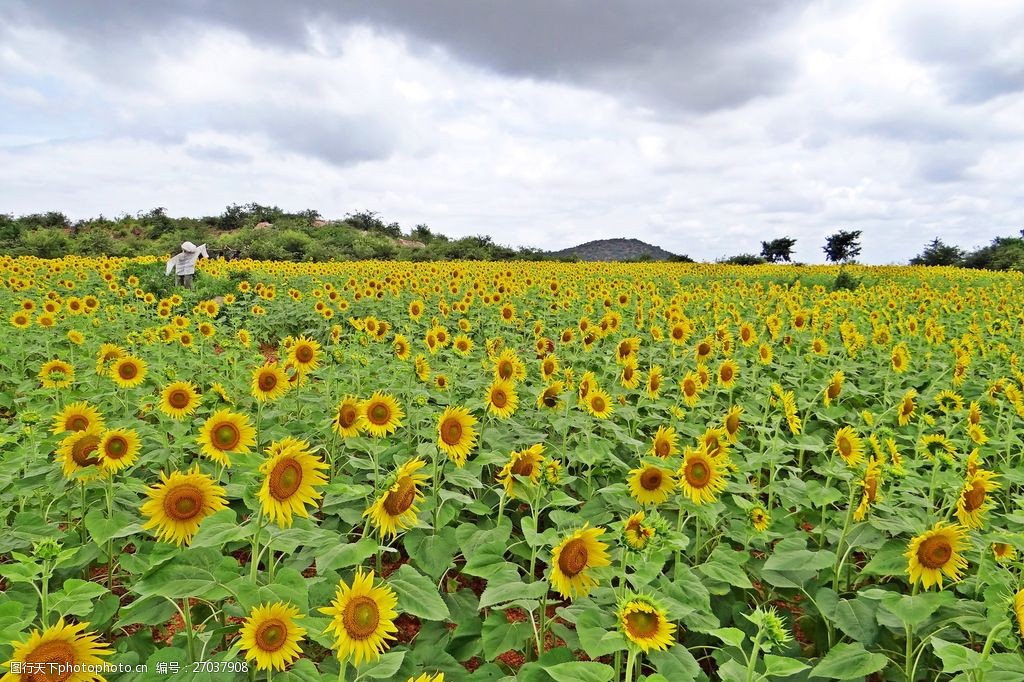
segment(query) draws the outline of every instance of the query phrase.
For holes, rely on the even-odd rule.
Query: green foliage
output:
[[[828,260],[833,263],[848,262],[854,260],[861,252],[860,238],[861,230],[853,231],[841,230],[827,237],[826,244],[823,249]]]
[[[775,263],[781,261],[790,262],[793,248],[797,240],[793,238],[783,237],[767,241],[761,241],[762,246],[761,257],[767,262]]]
[[[719,260],[720,263],[734,265],[758,265],[763,264],[767,261],[763,257],[752,254],[740,254],[738,255]]]
[[[833,291],[842,290],[856,290],[861,283],[860,280],[852,275],[848,270],[840,269],[840,271],[833,282],[832,289]]]
[[[965,256],[963,250],[958,247],[946,244],[936,236],[925,248],[922,253],[910,260],[910,265],[923,266],[955,266],[960,264]]]
[[[976,269],[1003,270],[1011,270],[1024,271],[1024,231],[1022,231],[1022,238],[1014,237],[997,237],[990,245],[976,250],[967,255],[963,261],[963,266]]]

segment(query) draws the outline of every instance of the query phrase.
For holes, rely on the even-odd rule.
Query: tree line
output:
[[[926,244],[921,253],[910,259],[910,265],[921,266],[951,266],[995,270],[1024,270],[1024,228],[1018,237],[997,237],[991,244],[969,251],[956,246],[947,244],[937,237]],[[760,242],[762,247],[760,254],[743,254],[718,260],[723,263],[745,265],[792,262],[792,256],[797,240],[788,236]],[[862,249],[860,241],[862,230],[840,230],[826,238],[825,244],[822,248],[827,261],[838,264],[854,262]]]

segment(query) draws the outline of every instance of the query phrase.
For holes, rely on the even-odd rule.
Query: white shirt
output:
[[[182,252],[173,257],[167,261],[165,274],[170,274],[173,268],[177,275],[187,275],[195,273],[195,264],[200,256],[210,258],[205,244],[198,246],[190,242],[186,242],[182,244]]]

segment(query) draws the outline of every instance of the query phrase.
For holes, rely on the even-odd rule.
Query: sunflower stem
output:
[[[912,669],[913,647],[913,628],[909,623],[905,625],[905,661],[904,670],[907,682],[914,682],[914,670]],[[912,596],[915,596],[917,592],[917,584],[915,583],[912,589]]]
[[[984,682],[986,674],[985,665],[998,635],[1001,635],[1005,629],[1009,627],[1010,623],[1009,620],[1004,620],[993,627],[986,639],[976,671],[977,682]]]
[[[848,501],[848,507],[843,528],[835,549],[837,559],[834,568],[833,583],[832,587],[833,591],[838,592],[838,586],[843,563],[849,553],[841,553],[849,528],[852,515],[856,489],[852,480],[850,486],[850,493]]]
[[[630,646],[627,656],[625,676],[625,682],[632,682],[633,676],[633,671],[636,660],[636,650]]]
[[[112,590],[113,584],[113,571],[114,567],[113,544],[113,538],[108,538],[106,545],[108,560],[108,578],[107,582],[108,590]],[[107,516],[108,520],[112,520],[113,494],[113,474],[108,474],[106,482],[106,498]]]
[[[194,642],[194,633],[192,624],[190,599],[186,598],[182,600],[182,615],[185,627],[188,659],[190,664],[195,661]]]
[[[760,649],[760,644],[763,633],[763,627],[759,627],[758,631],[754,639],[751,654],[748,660],[748,664],[746,672],[746,682],[751,682],[754,678],[757,663],[759,659]]]
[[[255,583],[257,579],[258,566],[260,553],[259,544],[263,528],[263,514],[261,507],[257,516],[257,528],[252,542],[250,556],[250,580]]]
[[[345,682],[347,665],[347,660],[340,660],[340,667],[338,677],[338,682]]]

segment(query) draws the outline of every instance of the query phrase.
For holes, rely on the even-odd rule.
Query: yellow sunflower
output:
[[[518,406],[518,396],[512,381],[495,378],[487,390],[485,404],[489,413],[503,419],[510,417],[516,410]]]
[[[734,386],[739,370],[738,366],[733,360],[725,360],[719,366],[717,374],[717,383],[724,388],[729,389]]]
[[[319,367],[321,354],[321,345],[316,341],[308,338],[304,336],[300,336],[294,343],[290,349],[289,358],[299,371],[305,373],[311,372]]]
[[[302,652],[299,643],[304,637],[307,631],[294,622],[300,615],[299,609],[285,602],[264,603],[254,607],[242,625],[236,646],[244,652],[246,661],[255,659],[257,670],[283,670],[300,656]]]
[[[631,470],[628,485],[631,496],[641,504],[657,504],[664,503],[677,484],[671,472],[655,466],[648,465],[643,467]]]
[[[872,505],[874,505],[878,497],[878,489],[881,482],[882,467],[880,461],[874,457],[870,457],[864,475],[860,482],[860,486],[862,490],[861,498],[860,502],[853,515],[853,519],[858,522],[863,520],[866,516]]]
[[[145,362],[139,358],[128,355],[116,359],[113,363],[110,369],[110,376],[120,388],[131,388],[137,386],[143,382],[147,372],[147,367]]]
[[[654,400],[659,397],[662,385],[664,380],[662,367],[658,365],[653,365],[648,372],[646,380],[646,394],[650,399]]]
[[[525,377],[526,373],[525,365],[514,350],[505,348],[498,356],[495,361],[494,368],[495,376],[500,379],[515,381],[520,381]]]
[[[515,490],[517,483],[516,476],[526,479],[534,486],[538,484],[541,471],[541,465],[543,461],[544,445],[536,444],[528,448],[510,453],[509,460],[499,473],[497,479],[504,487],[508,496],[513,499],[516,497]]]
[[[66,405],[53,419],[52,434],[58,434],[70,431],[82,431],[94,426],[102,428],[104,421],[97,409],[85,401]]]
[[[925,589],[930,589],[932,585],[937,585],[941,590],[944,576],[954,581],[960,580],[960,571],[967,569],[967,562],[960,553],[966,546],[967,530],[958,524],[948,524],[941,520],[930,529],[912,539],[905,554],[908,560],[907,570],[911,584],[922,583]]]
[[[464,466],[469,452],[475,445],[477,433],[473,426],[478,422],[465,408],[448,406],[439,418],[437,427],[438,437],[437,444],[440,450],[449,456],[458,468]]]
[[[210,416],[203,424],[200,436],[197,442],[202,445],[202,453],[211,459],[225,466],[231,466],[230,453],[244,454],[250,452],[252,447],[256,445],[256,431],[251,425],[247,416],[242,414],[234,413],[227,409],[222,409]]]
[[[251,392],[254,398],[261,402],[272,402],[283,396],[289,386],[289,379],[287,374],[280,365],[268,363],[256,369],[253,373],[251,387]]]
[[[79,472],[88,470],[86,474],[82,476],[82,480],[90,480],[98,475],[99,455],[98,450],[102,436],[102,432],[100,428],[94,425],[84,430],[73,432],[62,440],[57,452],[58,456],[62,462],[62,469],[64,476],[70,478]]]
[[[677,475],[679,485],[685,495],[696,504],[704,504],[714,502],[725,487],[727,482],[724,475],[724,469],[728,466],[728,462],[723,458],[711,457],[703,446],[693,450],[686,450],[683,462]]]
[[[10,669],[21,668],[22,673],[9,672],[2,677],[3,682],[103,682],[105,678],[98,673],[87,671],[91,668],[103,666],[105,658],[114,653],[107,645],[99,641],[99,637],[86,631],[90,623],[66,624],[62,616],[56,624],[42,631],[34,629],[26,640],[14,642],[8,665]],[[56,666],[63,666],[66,671]],[[30,669],[34,672],[25,672]]]
[[[663,458],[667,458],[675,455],[678,450],[677,446],[678,436],[674,427],[659,426],[657,431],[652,440],[651,448],[649,449],[648,454]]]
[[[739,432],[742,426],[741,420],[743,408],[738,405],[733,405],[727,412],[723,420],[722,427],[729,442],[734,444],[738,442],[739,438]]]
[[[396,536],[401,531],[415,526],[419,509],[415,504],[424,498],[419,486],[431,478],[427,475],[416,473],[426,465],[424,459],[416,458],[402,465],[393,476],[393,482],[362,515],[369,516],[382,536]]]
[[[1017,551],[1014,546],[1003,542],[994,542],[992,545],[992,550],[995,560],[1000,563],[1003,563],[1011,561],[1015,559],[1017,555]]]
[[[845,376],[840,369],[833,374],[823,394],[823,401],[826,406],[830,406],[834,400],[835,402],[842,392]]]
[[[291,527],[293,515],[308,518],[307,504],[313,504],[323,496],[315,487],[326,485],[327,479],[320,471],[330,468],[328,464],[310,453],[306,442],[293,440],[279,448],[270,447],[275,453],[260,465],[259,471],[265,477],[257,495],[264,512],[271,521],[283,528]]]
[[[863,442],[861,438],[857,435],[852,427],[847,426],[838,430],[834,436],[833,443],[835,453],[841,456],[849,468],[856,467],[862,459],[864,454]]]
[[[52,359],[43,364],[38,373],[38,377],[41,383],[44,388],[66,388],[70,386],[74,380],[75,376],[75,371],[72,365],[60,359]]]
[[[198,466],[194,466],[188,473],[173,471],[169,476],[160,472],[161,482],[147,489],[148,500],[141,507],[141,513],[149,519],[142,527],[147,530],[154,530],[158,538],[179,545],[190,543],[204,518],[227,507],[224,489],[210,477],[199,472]]]
[[[201,402],[202,398],[197,388],[193,383],[186,381],[177,381],[168,385],[162,390],[159,407],[163,413],[175,419],[181,419],[195,412]]]
[[[1012,602],[1012,608],[1017,624],[1017,632],[1020,638],[1024,639],[1024,588],[1015,592]]]
[[[899,426],[905,426],[910,423],[916,410],[916,401],[917,393],[915,389],[910,389],[904,395],[899,405],[897,418]]]
[[[376,390],[370,398],[362,402],[358,424],[360,429],[365,431],[376,437],[383,437],[395,432],[400,425],[405,413],[393,396]]]
[[[564,389],[564,383],[561,381],[555,381],[545,387],[543,391],[539,394],[536,403],[537,407],[541,409],[557,409],[563,404],[560,399],[560,395]]]
[[[386,585],[374,586],[374,571],[365,574],[358,568],[350,588],[342,579],[330,607],[319,608],[320,612],[333,618],[325,631],[334,635],[334,646],[340,659],[345,662],[351,657],[357,666],[364,661],[371,662],[379,658],[389,646],[386,640],[393,640],[398,629],[395,625],[397,597],[392,589]]]
[[[587,397],[586,403],[587,411],[593,416],[599,419],[606,419],[612,414],[613,406],[610,395],[602,389],[595,387],[590,392]]]
[[[99,465],[104,472],[110,473],[118,471],[130,466],[136,461],[140,448],[140,439],[135,430],[119,428],[104,431],[98,447]]]
[[[396,334],[393,339],[393,347],[396,358],[403,361],[409,359],[411,352],[411,347],[407,338],[402,334]]]
[[[415,678],[409,678],[408,682],[444,682],[444,674],[439,672],[434,675],[427,673],[423,673]]]
[[[640,373],[638,370],[638,362],[634,355],[624,360],[620,380],[621,385],[625,388],[632,389],[638,387],[640,380]]]
[[[342,398],[337,407],[335,412],[335,416],[332,422],[332,430],[343,438],[348,438],[358,436],[361,416],[361,403],[357,398],[351,395],[347,395]]]
[[[770,516],[764,508],[759,505],[750,509],[749,513],[750,519],[756,531],[763,532],[770,526]]]
[[[674,642],[674,634],[676,627],[669,619],[665,610],[656,604],[652,598],[644,595],[634,595],[620,603],[617,612],[617,618],[620,630],[630,644],[645,653],[653,649],[659,651],[668,649]]]
[[[642,551],[647,548],[656,532],[655,526],[645,523],[646,517],[645,512],[641,510],[632,514],[623,524],[623,539],[627,547],[634,551]]]
[[[699,402],[701,387],[701,383],[698,375],[691,371],[686,374],[680,382],[680,389],[682,393],[683,400],[687,407],[693,407]]]
[[[603,527],[591,528],[585,526],[567,536],[552,550],[550,582],[552,586],[563,598],[570,599],[586,597],[599,582],[592,574],[592,570],[610,565],[610,561],[607,551],[607,545],[597,539],[606,531]]]
[[[974,473],[968,476],[957,502],[956,516],[961,525],[969,529],[980,529],[983,525],[983,515],[991,506],[988,494],[1001,486],[993,480],[999,475],[994,472],[978,468]]]

